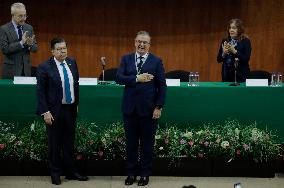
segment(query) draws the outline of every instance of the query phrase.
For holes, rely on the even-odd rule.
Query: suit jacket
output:
[[[63,93],[62,84],[59,72],[55,61],[53,56],[50,59],[43,63],[38,66],[37,71],[37,114],[40,115],[48,111],[50,111],[54,118],[57,118],[59,114],[62,103]],[[74,112],[76,116],[77,106],[79,102],[79,75],[75,59],[70,58],[66,58],[66,62],[69,67],[74,79],[74,91],[75,101],[72,105],[74,108]]]
[[[238,66],[237,69],[237,78],[238,82],[244,82],[248,76],[250,72],[249,63],[252,48],[251,47],[251,43],[249,39],[248,38],[244,38],[244,39],[238,42],[235,48],[237,50],[237,54],[233,54],[233,59],[238,58],[239,60]],[[226,39],[222,40],[219,50],[217,58],[217,60],[219,63],[223,62],[223,65],[221,66],[225,66],[224,63],[225,60],[222,55],[223,52],[222,45]],[[224,70],[224,68],[221,69]]]
[[[166,88],[166,83],[164,70],[162,60],[155,56],[149,53],[147,58],[141,69],[141,73],[148,73],[153,75],[154,79],[149,82],[143,83],[137,83],[136,78],[137,72],[135,62],[135,53],[134,53],[123,56],[122,58],[120,66],[117,71],[116,82],[125,86],[122,105],[122,110],[124,114],[130,114],[134,112],[141,116],[145,116],[152,115],[153,111],[156,106],[163,106],[165,102]]]
[[[24,48],[23,49],[21,45],[16,32],[12,23],[13,22],[10,22],[0,27],[0,47],[4,56],[3,65],[3,78],[13,78],[13,76],[20,76],[22,72],[23,67],[24,65],[24,72],[26,76],[31,76],[31,72],[30,51],[35,52],[37,49],[37,44],[35,40],[35,43],[31,46],[24,46]],[[28,36],[31,36],[30,37],[34,34],[32,25],[24,24],[23,27],[23,33],[27,31],[28,31]]]

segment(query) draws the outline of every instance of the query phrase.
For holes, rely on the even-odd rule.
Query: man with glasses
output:
[[[21,3],[15,3],[11,5],[11,9],[12,21],[0,27],[0,47],[2,52],[4,56],[3,65],[3,73],[2,77],[5,79],[11,79],[15,76],[31,76],[31,71],[30,52],[35,52],[37,49],[37,45],[34,34],[33,29],[31,25],[25,23],[27,16],[26,12],[25,5]]]
[[[141,31],[136,34],[135,43],[136,52],[123,56],[119,67],[117,73],[116,81],[118,84],[125,85],[122,107],[124,126],[126,138],[126,157],[127,177],[125,180],[125,185],[132,185],[136,180],[136,176],[140,176],[140,180],[138,182],[138,186],[144,186],[148,184],[151,173],[155,135],[157,127],[157,120],[160,118],[163,105],[164,105],[166,92],[166,84],[164,70],[162,60],[149,52],[150,44],[150,36],[148,32],[144,31]]]

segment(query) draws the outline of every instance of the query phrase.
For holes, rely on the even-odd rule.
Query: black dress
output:
[[[217,60],[220,64],[222,61],[222,81],[225,82],[234,82],[234,73],[235,69],[234,65],[236,58],[238,59],[237,72],[237,82],[245,82],[245,81],[248,76],[250,72],[249,63],[249,61],[251,53],[251,44],[249,39],[245,38],[240,41],[238,41],[234,39],[229,38],[225,40],[223,40],[220,46],[217,58]],[[234,45],[237,52],[236,54],[228,53],[230,54],[223,54],[222,44],[226,41]]]

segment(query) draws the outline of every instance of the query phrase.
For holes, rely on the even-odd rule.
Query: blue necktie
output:
[[[20,25],[17,26],[19,40],[20,42],[22,39],[22,26]]]
[[[65,89],[65,93],[66,103],[69,104],[70,104],[72,100],[70,86],[69,79],[68,75],[67,70],[64,63],[59,64],[63,67],[64,83]]]

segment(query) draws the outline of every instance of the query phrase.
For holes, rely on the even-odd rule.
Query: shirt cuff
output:
[[[161,110],[163,107],[162,105],[157,105],[156,108],[157,109]]]
[[[24,45],[22,41],[20,41],[20,45],[21,45],[23,49],[24,47]]]
[[[41,114],[41,116],[43,116],[48,113],[50,113],[50,111],[48,111],[46,112]]]

